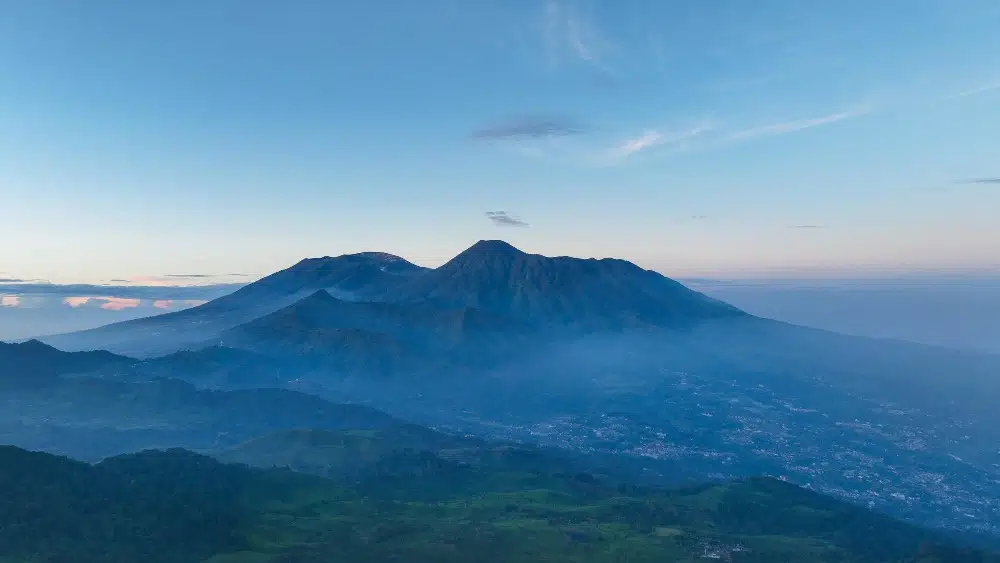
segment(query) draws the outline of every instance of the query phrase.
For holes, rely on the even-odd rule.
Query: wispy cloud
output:
[[[585,128],[575,121],[563,117],[534,115],[504,120],[487,126],[472,132],[472,138],[477,140],[494,141],[507,141],[534,140],[580,134],[585,132]]]
[[[485,216],[497,226],[502,227],[527,227],[531,225],[511,215],[505,211],[485,211]]]
[[[1000,82],[997,82],[975,88],[955,94],[949,97],[951,99],[963,98],[1000,89]]]
[[[186,278],[197,279],[219,277],[214,274],[165,274],[164,277],[175,278]]]
[[[854,108],[811,118],[788,120],[745,128],[724,127],[713,119],[688,120],[686,127],[650,127],[632,136],[623,136],[616,141],[611,139],[603,127],[589,131],[590,135],[583,136],[584,128],[573,122],[551,118],[533,118],[507,121],[481,129],[472,135],[477,139],[495,141],[497,146],[525,157],[581,166],[615,166],[652,157],[719,149],[729,145],[789,134],[861,117],[874,111],[872,105],[860,105]]]
[[[978,178],[972,179],[962,180],[956,183],[965,184],[982,184],[989,185],[1000,184],[1000,177],[987,177],[983,178]]]
[[[807,229],[805,230],[814,229],[821,229],[826,228],[822,225],[814,224],[801,224],[797,225],[793,225],[788,228],[795,229]]]
[[[691,218],[693,220],[707,220],[709,217],[706,215],[692,215]]]
[[[871,112],[871,107],[867,106],[857,108],[813,118],[787,121],[739,130],[728,134],[725,139],[732,142],[737,141],[744,141],[764,137],[787,134],[835,123],[862,116]]]
[[[661,146],[675,145],[708,132],[713,128],[711,124],[700,124],[685,130],[664,133],[654,129],[647,130],[640,136],[628,139],[609,150],[606,156],[609,163],[614,164],[619,163],[639,153]]]
[[[660,132],[653,130],[649,130],[640,136],[635,138],[629,139],[618,146],[613,148],[611,152],[612,156],[618,158],[625,158],[639,152],[659,144],[662,140],[663,136]]]
[[[20,283],[28,281],[28,280],[19,279],[13,278],[0,278],[0,283]]]
[[[584,63],[605,73],[611,72],[605,60],[605,56],[611,45],[599,30],[595,22],[581,8],[580,3],[567,0],[546,0],[543,5],[542,20],[542,37],[545,47],[547,63],[551,66],[557,66],[567,57]]]

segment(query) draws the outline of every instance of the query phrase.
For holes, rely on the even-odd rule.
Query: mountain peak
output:
[[[297,302],[292,306],[308,305],[322,303],[338,302],[339,300],[334,297],[326,289],[320,289]]]
[[[31,339],[17,344],[22,352],[28,351],[32,352],[41,353],[61,352],[52,346],[44,343],[37,339]]]
[[[507,255],[513,256],[524,255],[525,253],[503,240],[481,240],[460,254],[463,255]]]
[[[389,253],[368,251],[370,252],[363,252],[347,255],[345,256],[369,259],[376,261],[388,263],[409,262],[401,257]]]
[[[501,240],[482,240],[439,268],[427,272],[396,288],[393,298],[400,302],[428,302],[451,308],[470,307],[532,324],[572,326],[596,330],[651,326],[678,326],[716,317],[739,316],[742,312],[689,289],[675,281],[624,260],[553,257],[526,253]]]

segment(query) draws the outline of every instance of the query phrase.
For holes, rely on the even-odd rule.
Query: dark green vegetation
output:
[[[493,442],[469,436],[455,436],[412,424],[393,424],[376,429],[328,430],[303,429],[283,430],[250,440],[234,447],[210,452],[213,457],[225,462],[243,464],[260,468],[284,468],[341,481],[353,481],[371,472],[389,459],[429,454],[458,465],[482,471],[545,473],[557,472],[568,473],[589,472],[615,482],[646,483],[679,482],[684,472],[668,464],[644,462],[630,457],[580,453],[559,448],[540,448],[529,444]]]
[[[58,457],[6,447],[0,449],[0,554],[16,562],[278,562],[518,562],[697,561],[707,554],[734,561],[985,563],[1000,561],[995,555],[946,547],[931,533],[774,479],[756,479],[678,490],[645,489],[604,480],[589,474],[520,469],[516,462],[479,468],[426,452],[413,451],[384,456],[346,484],[279,470],[263,471],[219,462],[184,450],[151,451],[108,459],[94,466]]]

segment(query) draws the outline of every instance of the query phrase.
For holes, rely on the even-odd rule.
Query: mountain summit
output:
[[[614,329],[638,326],[673,326],[715,317],[739,316],[745,314],[735,308],[694,291],[673,280],[624,260],[551,257],[526,253],[503,241],[484,240],[478,242],[439,268],[422,272],[391,290],[387,299],[403,302],[426,302],[448,307],[471,307],[542,325],[568,325],[592,329]]]

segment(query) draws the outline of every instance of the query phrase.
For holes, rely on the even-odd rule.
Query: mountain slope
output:
[[[744,316],[744,312],[691,290],[672,280],[623,260],[550,257],[525,253],[501,241],[480,241],[439,268],[420,273],[385,294],[386,300],[405,303],[429,303],[451,307],[472,307],[540,325],[562,325],[594,330],[652,326],[683,326],[706,319]]]
[[[246,286],[230,294],[193,308],[157,316],[117,323],[86,331],[42,337],[45,342],[66,350],[102,349],[143,357],[166,354],[195,345],[215,337],[223,331],[280,309],[318,290],[325,289],[346,297],[356,298],[372,293],[384,292],[386,288],[424,270],[402,258],[382,253],[362,253],[340,256],[307,259]]]
[[[504,357],[527,340],[529,333],[525,325],[494,314],[470,308],[445,308],[424,304],[346,301],[333,297],[323,289],[287,307],[224,332],[215,342],[223,346],[245,349],[277,357],[298,358],[309,363],[312,369],[324,368],[343,373],[389,373],[439,370],[480,365],[493,359]]]
[[[36,340],[31,340],[26,342],[13,344],[0,342],[0,385],[43,384],[51,381],[59,375],[90,372],[95,370],[120,369],[134,363],[133,359],[103,351],[81,352],[70,353],[62,351]]]
[[[25,388],[0,394],[0,442],[91,460],[141,449],[179,446],[199,450],[212,450],[235,445],[252,438],[276,431],[299,428],[332,429],[376,429],[401,423],[398,419],[366,406],[329,402],[316,396],[285,389],[247,389],[227,391],[199,389],[189,383],[173,379],[162,379],[146,382],[130,382],[109,379],[75,378],[39,388]]]
[[[133,380],[144,380],[162,378],[178,378],[201,387],[223,389],[257,388],[264,387],[281,387],[288,384],[288,379],[295,376],[295,369],[285,361],[249,351],[217,346],[211,346],[195,350],[186,350],[160,357],[144,360],[131,367],[130,374]]]

